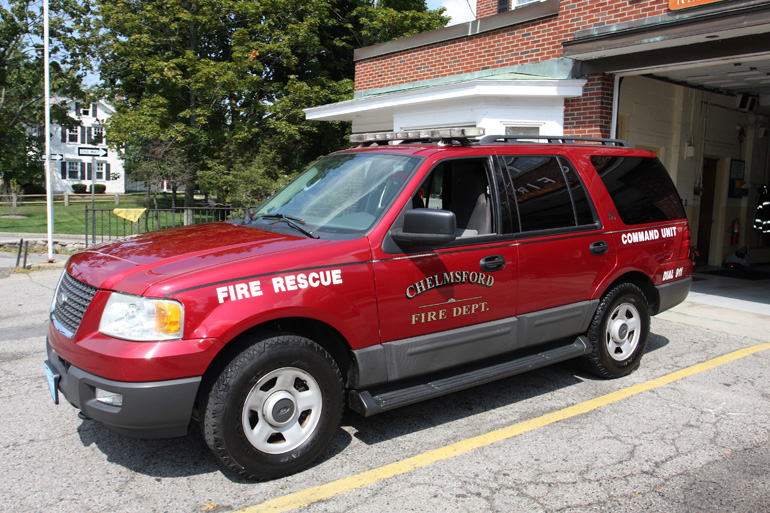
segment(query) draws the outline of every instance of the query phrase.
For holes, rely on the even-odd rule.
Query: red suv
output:
[[[231,221],[147,233],[87,249],[70,257],[52,302],[45,368],[55,403],[61,394],[88,417],[120,433],[147,438],[186,435],[190,421],[199,421],[208,445],[225,465],[249,479],[269,479],[299,471],[320,455],[336,431],[344,405],[367,416],[575,357],[589,371],[607,378],[623,377],[638,366],[648,340],[650,317],[681,302],[689,292],[692,271],[688,222],[669,175],[652,153],[628,148],[622,141],[557,137],[524,140],[511,136],[482,136],[478,129],[448,129],[352,137],[360,146],[322,158],[264,204]]]

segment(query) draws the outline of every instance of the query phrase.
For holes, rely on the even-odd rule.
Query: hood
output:
[[[249,258],[259,257],[326,243],[322,240],[269,232],[249,227],[220,222],[163,230],[142,234],[92,247],[72,256],[67,265],[67,271],[75,278],[98,288],[125,292],[139,295],[152,286],[172,278],[178,278],[195,271],[221,266]]]

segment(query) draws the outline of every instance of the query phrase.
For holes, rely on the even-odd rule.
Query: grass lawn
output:
[[[4,201],[0,206],[0,232],[29,233],[47,233],[46,210],[45,202],[37,198],[35,200],[24,202],[17,208],[16,215],[20,218],[11,218],[11,206]],[[65,206],[62,201],[55,203],[53,207],[54,216],[54,227],[53,232],[57,234],[85,234],[85,208],[91,205],[90,198],[86,200],[77,200],[71,199],[69,206]],[[144,193],[135,195],[120,195],[120,205],[115,205],[114,196],[110,195],[97,196],[96,208],[144,208]]]

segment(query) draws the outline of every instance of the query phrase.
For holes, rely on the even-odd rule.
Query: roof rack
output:
[[[479,144],[502,143],[518,143],[524,141],[526,142],[534,140],[544,140],[550,144],[575,144],[576,141],[596,143],[600,143],[603,146],[630,147],[626,141],[618,139],[611,139],[588,137],[553,136],[537,135],[488,135],[479,140]]]
[[[485,129],[480,127],[459,127],[455,128],[425,129],[390,132],[363,133],[350,135],[350,142],[358,147],[385,145],[393,145],[413,143],[436,143],[440,145],[452,145],[467,146],[485,134]]]

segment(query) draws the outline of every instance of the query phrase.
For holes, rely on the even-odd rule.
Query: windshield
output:
[[[408,180],[422,159],[411,156],[377,153],[346,153],[331,155],[317,162],[286,187],[259,207],[254,218],[271,219],[289,219],[313,234],[337,234],[360,235],[366,233],[387,209]]]

